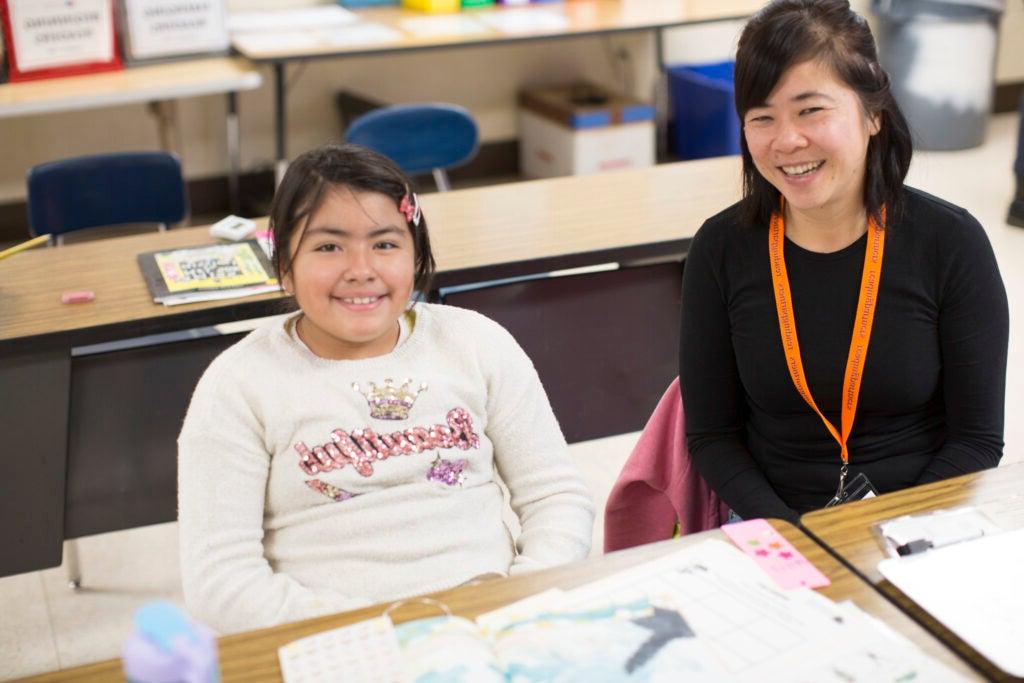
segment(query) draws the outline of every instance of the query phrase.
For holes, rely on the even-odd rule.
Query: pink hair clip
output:
[[[408,222],[418,227],[421,219],[421,211],[417,194],[410,192],[403,196],[400,202],[399,207],[400,212],[403,213]]]

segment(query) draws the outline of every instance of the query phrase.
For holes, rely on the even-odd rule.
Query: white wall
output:
[[[398,55],[317,61],[287,69],[293,83],[288,96],[288,139],[290,155],[340,135],[340,129],[333,95],[345,87],[382,101],[395,102],[434,100],[455,102],[469,108],[478,119],[485,142],[515,138],[515,93],[524,85],[588,78],[651,99],[656,73],[653,37],[648,32],[612,36],[544,41],[494,47],[445,49]],[[0,167],[0,203],[24,197],[24,175],[31,165],[54,158],[97,152],[157,147],[156,124],[142,104],[107,109],[0,120],[0,148],[5,162]],[[184,136],[183,158],[188,178],[222,175],[227,167],[223,122],[225,102],[221,95],[179,101],[178,108]],[[264,87],[239,95],[244,170],[269,168],[274,153],[272,80],[270,69],[264,69]],[[667,62],[712,61],[728,57],[742,24],[726,23],[671,30],[665,37]],[[1024,3],[1011,0],[1003,23],[997,82],[1024,81],[1024,43],[1013,38],[1024,34]],[[315,4],[316,0],[227,0],[231,8]],[[853,0],[854,8],[866,13],[870,0]]]

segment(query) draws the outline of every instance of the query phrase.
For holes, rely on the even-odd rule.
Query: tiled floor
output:
[[[117,656],[120,644],[130,627],[131,614],[143,601],[160,598],[181,603],[178,570],[176,524],[166,524],[80,540],[81,565],[85,587],[75,594],[67,589],[64,569],[55,569],[0,579],[0,680]],[[1016,133],[1014,114],[994,117],[986,144],[978,149],[948,153],[917,154],[910,176],[910,183],[971,210],[989,232],[1010,298],[1011,314],[1010,362],[1007,393],[1006,462],[1024,461],[1024,423],[1016,422],[1014,406],[1024,405],[1024,317],[1019,314],[1024,297],[1024,230],[1005,225],[1005,212],[1014,188],[1010,169]],[[573,445],[573,453],[597,502],[604,501],[622,464],[636,440],[636,433]],[[594,536],[595,552],[601,548],[602,526],[600,513]]]

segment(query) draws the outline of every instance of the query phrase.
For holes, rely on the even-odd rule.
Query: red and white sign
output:
[[[11,81],[19,81],[100,71],[121,69],[121,62],[117,52],[114,24],[113,0],[0,0],[4,35],[7,46]]]

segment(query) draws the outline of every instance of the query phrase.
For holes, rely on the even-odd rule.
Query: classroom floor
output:
[[[178,567],[176,524],[172,523],[81,539],[79,545],[84,588],[75,593],[68,589],[63,567],[0,579],[0,681],[118,656],[121,642],[130,629],[131,614],[144,600],[163,599],[182,604]],[[1024,423],[1015,422],[1013,406],[1024,404],[1024,318],[1016,314],[1024,297],[1024,229],[1007,226],[1004,214],[1013,192],[1012,160],[1016,142],[1016,114],[993,116],[987,141],[981,148],[958,152],[917,154],[908,182],[969,209],[986,228],[996,253],[1009,296],[1011,311],[1005,462],[1024,461]],[[637,437],[635,433],[575,444],[571,449],[597,502],[603,502]],[[600,513],[594,536],[594,552],[600,552],[603,527]]]

